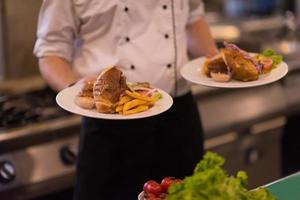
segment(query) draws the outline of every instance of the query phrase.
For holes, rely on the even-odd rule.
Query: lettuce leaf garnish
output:
[[[266,57],[271,58],[273,61],[272,67],[275,68],[278,64],[282,62],[283,58],[281,55],[275,54],[277,53],[273,50],[271,49],[267,49],[265,50],[260,54]]]
[[[186,177],[182,183],[177,183],[171,185],[168,191],[167,200],[275,200],[275,199],[266,188],[259,188],[255,190],[250,191],[246,189],[247,181],[248,178],[246,173],[243,171],[239,171],[236,176],[230,176],[221,168],[225,161],[222,157],[217,154],[211,152],[207,152],[204,156],[203,160],[200,161],[195,168],[192,176]]]
[[[159,91],[155,91],[152,96],[156,98],[157,99],[162,99],[163,97],[163,96]]]

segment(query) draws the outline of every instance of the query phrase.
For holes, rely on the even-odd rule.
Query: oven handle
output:
[[[31,126],[25,127],[21,129],[17,130],[13,130],[10,132],[6,132],[6,134],[0,134],[0,142],[5,142],[11,140],[12,140],[30,135],[34,135],[43,134],[46,132],[54,131],[62,129],[66,127],[77,126],[79,126],[81,121],[81,117],[80,117],[76,115],[68,117],[67,117],[62,120],[61,118],[55,119],[46,123],[42,124],[38,124]]]
[[[222,135],[207,139],[204,142],[204,148],[206,149],[210,149],[218,146],[227,144],[237,140],[238,138],[238,133],[236,132],[227,132],[229,133],[222,134]]]
[[[256,135],[270,131],[276,129],[283,127],[286,123],[287,122],[286,117],[282,116],[276,118],[274,118],[270,120],[265,121],[260,123],[258,123],[254,125],[250,128],[250,133],[254,135]]]
[[[252,135],[256,135],[264,133],[278,128],[283,127],[286,123],[286,117],[282,116],[280,117],[274,118],[270,120],[265,121],[260,123],[258,123],[250,127],[250,132]],[[227,144],[237,140],[239,136],[238,133],[239,132],[232,131],[212,138],[206,139],[204,143],[204,148],[206,149],[210,149],[218,146]]]

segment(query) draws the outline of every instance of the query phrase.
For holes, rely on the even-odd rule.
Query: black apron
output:
[[[160,182],[163,177],[170,176],[178,178],[183,178],[184,176],[191,175],[196,164],[200,160],[203,153],[203,135],[200,120],[196,103],[191,93],[174,99],[174,105],[167,111],[159,115],[148,118],[133,120],[103,120],[88,118],[83,118],[79,154],[77,165],[77,181],[75,189],[75,200],[137,200],[138,194],[143,190],[143,185],[147,180],[152,179]]]

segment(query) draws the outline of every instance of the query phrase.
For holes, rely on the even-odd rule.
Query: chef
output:
[[[181,77],[180,72],[181,67],[189,61],[188,53],[193,56],[213,56],[218,52],[204,17],[204,6],[201,0],[78,0],[44,0],[40,11],[37,36],[34,52],[39,59],[39,67],[42,75],[47,82],[54,90],[58,91],[83,78],[93,76],[101,72],[104,67],[115,64],[125,75],[128,81],[135,82],[149,82],[155,87],[162,89],[174,97],[174,103],[169,111],[153,117],[135,120],[116,121],[83,117],[76,177],[75,199],[86,200],[100,199],[107,200],[131,200],[136,199],[146,180],[153,179],[159,181],[166,176],[172,176],[180,178],[191,174],[194,166],[201,158],[203,151],[203,138],[201,125],[196,103],[190,91],[190,84]]]

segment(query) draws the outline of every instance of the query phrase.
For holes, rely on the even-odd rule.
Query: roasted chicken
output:
[[[220,54],[212,58],[206,60],[203,67],[203,70],[206,76],[210,77],[219,82],[225,82],[230,80],[230,78],[237,80],[244,81],[252,81],[257,80],[261,71],[261,65],[247,52],[241,49],[234,44],[224,43],[224,48],[221,47]]]

